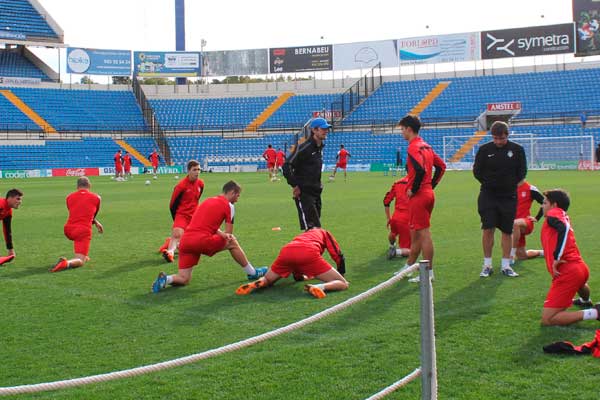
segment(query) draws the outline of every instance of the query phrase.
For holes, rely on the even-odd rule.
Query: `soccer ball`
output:
[[[173,178],[178,179],[179,179],[179,176],[177,175]]]
[[[157,179],[157,176],[155,175],[154,174],[153,179]]]
[[[150,185],[151,183],[151,181],[150,180],[146,180],[145,183],[145,185]]]

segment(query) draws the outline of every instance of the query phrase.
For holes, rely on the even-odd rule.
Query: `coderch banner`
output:
[[[575,49],[574,24],[572,23],[562,24],[511,29],[488,31],[481,31],[481,59],[487,59],[508,58],[530,56],[551,55],[556,54],[573,53]]]
[[[47,177],[52,176],[52,170],[46,169],[41,170],[6,170],[0,171],[0,178],[7,179],[17,179],[34,178]]]
[[[52,169],[52,175],[50,175],[54,177],[63,176],[71,176],[75,177],[88,176],[99,176],[100,174],[98,168],[59,168],[55,169]]]
[[[405,65],[427,63],[443,63],[469,61],[480,60],[480,47],[478,33],[461,33],[459,34],[427,36],[404,39],[398,39],[398,54],[401,65]]]
[[[316,46],[288,47],[284,48],[273,48],[269,49],[269,61],[270,73],[287,73],[317,71],[328,71],[333,69],[333,45],[318,45]]]
[[[195,77],[201,75],[201,56],[200,52],[164,52],[134,51],[134,74],[141,77]]]
[[[576,34],[576,45],[575,56],[591,56],[600,54],[600,2],[597,0],[573,0],[573,20],[575,24]]]
[[[115,50],[95,49],[75,48],[69,47],[67,50],[67,72],[74,74],[108,75],[115,76],[127,76],[131,75],[131,51],[127,50]]]

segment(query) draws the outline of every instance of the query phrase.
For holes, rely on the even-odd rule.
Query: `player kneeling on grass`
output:
[[[331,233],[321,228],[312,228],[296,237],[282,248],[278,256],[265,276],[254,282],[240,286],[235,293],[239,295],[246,295],[257,289],[270,286],[281,278],[285,278],[292,274],[296,280],[307,280],[315,277],[325,283],[313,285],[309,284],[303,289],[318,299],[326,297],[326,291],[336,291],[347,290],[349,283],[344,279],[345,267],[345,259],[337,242]],[[322,256],[325,248],[337,265],[337,271],[331,267]]]
[[[0,266],[11,261],[15,258],[15,252],[13,247],[11,226],[12,218],[12,209],[18,209],[22,201],[23,194],[24,193],[17,189],[12,189],[7,192],[6,198],[0,200],[0,219],[3,223],[3,232],[6,245],[8,251],[8,255],[0,258]]]
[[[383,201],[385,212],[387,219],[387,225],[390,230],[388,237],[389,247],[387,258],[391,259],[397,256],[407,257],[410,252],[411,243],[410,234],[409,222],[407,189],[408,177],[404,177],[393,184],[390,190],[386,194]],[[395,200],[395,207],[393,215],[390,218],[390,212],[389,210],[391,202]],[[396,237],[398,241],[399,248],[396,248]]]
[[[541,239],[548,271],[552,276],[552,283],[544,303],[541,324],[546,325],[568,325],[583,320],[600,319],[600,304],[592,305],[590,298],[590,289],[587,283],[589,275],[589,269],[581,257],[567,213],[570,203],[570,199],[567,193],[560,189],[555,189],[544,192],[543,209],[546,218],[541,231]],[[566,311],[573,304],[590,308],[579,311]],[[580,295],[579,299],[571,300],[576,293]]]
[[[542,205],[544,197],[535,186],[531,185],[526,181],[522,179],[517,189],[517,208],[513,226],[512,239],[512,246],[510,254],[510,265],[514,265],[516,260],[525,260],[538,257],[543,257],[544,253],[542,250],[526,250],[526,236],[531,234],[534,229],[534,223],[540,220],[543,214],[543,210],[542,206],[535,217],[530,215],[531,206],[534,200]]]
[[[77,181],[77,191],[68,195],[66,199],[66,204],[69,212],[69,216],[64,228],[64,233],[66,237],[74,242],[74,258],[69,260],[65,257],[61,257],[49,272],[57,272],[71,268],[77,268],[82,266],[89,260],[88,256],[92,235],[92,225],[95,225],[99,233],[103,233],[103,226],[96,218],[98,212],[100,208],[101,200],[100,196],[90,191],[91,185],[88,177],[80,177]]]
[[[156,293],[165,288],[167,284],[181,286],[186,285],[190,282],[194,266],[198,264],[202,254],[210,257],[219,252],[229,250],[233,258],[245,271],[249,280],[259,279],[268,271],[266,267],[255,269],[248,260],[233,233],[234,211],[234,205],[238,200],[242,189],[235,181],[229,181],[223,187],[221,195],[204,200],[196,209],[188,226],[183,234],[179,247],[179,257],[178,262],[179,270],[177,275],[167,275],[161,271],[152,286],[152,291]],[[225,231],[221,231],[220,227],[225,221]]]

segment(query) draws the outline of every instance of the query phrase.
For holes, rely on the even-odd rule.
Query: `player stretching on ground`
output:
[[[123,174],[123,163],[122,152],[120,148],[115,154],[113,158],[114,158],[115,172],[115,178],[122,178]]]
[[[169,206],[173,222],[171,237],[166,240],[159,250],[167,262],[173,262],[174,258],[174,253],[186,228],[190,222],[204,189],[204,182],[199,178],[200,170],[199,162],[195,160],[190,160],[187,164],[187,176],[184,178],[174,187]]]
[[[69,212],[69,216],[64,228],[64,233],[67,238],[74,242],[74,258],[69,260],[65,257],[60,257],[58,261],[49,272],[57,272],[71,268],[77,268],[83,266],[88,259],[89,250],[92,236],[92,225],[95,225],[99,233],[103,233],[103,226],[96,218],[98,212],[100,208],[101,200],[100,196],[90,191],[91,185],[88,177],[80,177],[77,181],[77,191],[68,195],[66,199],[66,204]]]
[[[408,177],[404,177],[393,184],[390,190],[386,194],[383,201],[387,221],[387,225],[390,229],[388,237],[389,244],[388,259],[391,259],[397,256],[405,257],[409,255],[411,245],[410,234],[409,221],[407,189]],[[390,217],[390,203],[395,200],[394,214]],[[398,241],[399,248],[396,248],[396,237]]]
[[[249,280],[259,279],[268,271],[266,267],[255,269],[249,261],[233,234],[234,210],[234,205],[238,200],[242,189],[235,181],[229,181],[223,187],[221,195],[204,200],[196,209],[190,222],[181,239],[179,250],[179,258],[178,262],[179,270],[177,275],[167,275],[161,271],[152,286],[152,291],[156,293],[165,288],[167,284],[181,286],[190,283],[194,266],[198,264],[202,254],[210,257],[221,251],[229,250],[233,258],[245,271]],[[223,222],[225,222],[225,231],[219,230]]]
[[[155,179],[157,178],[157,174],[159,162],[160,160],[160,156],[156,150],[154,150],[148,157],[151,162],[153,170],[154,177]]]
[[[534,223],[540,220],[543,214],[543,209],[541,206],[537,215],[533,218],[530,214],[531,205],[534,200],[541,205],[543,201],[544,197],[535,186],[529,184],[526,180],[522,180],[517,188],[517,208],[513,227],[512,240],[512,247],[510,255],[511,259],[511,264],[514,264],[516,260],[525,260],[538,257],[542,257],[544,254],[542,250],[526,250],[526,236],[532,233],[534,229]]]
[[[346,290],[349,284],[342,276],[345,272],[345,259],[337,242],[331,233],[321,228],[313,228],[297,236],[282,248],[277,258],[273,263],[265,276],[254,282],[240,286],[235,293],[239,295],[246,295],[257,289],[270,286],[281,278],[286,278],[292,273],[297,280],[311,279],[315,277],[325,283],[313,285],[306,284],[304,290],[317,298],[326,298],[326,291],[337,291]],[[337,271],[330,266],[322,256],[325,248],[337,265]]]
[[[268,147],[263,153],[262,157],[266,160],[267,164],[267,168],[269,173],[269,179],[273,182],[276,178],[276,166],[277,154],[275,150],[273,149],[271,144],[269,144]]]
[[[433,265],[434,248],[430,230],[430,220],[435,201],[434,189],[441,179],[446,169],[445,163],[419,135],[421,124],[420,120],[417,116],[407,115],[399,122],[402,135],[409,142],[407,150],[407,176],[408,180],[406,193],[409,200],[409,224],[411,236],[411,247],[409,256],[404,269],[415,263],[420,254]],[[411,280],[413,282],[418,282],[418,277]],[[435,173],[431,172],[435,168]]]
[[[3,231],[6,247],[8,251],[8,255],[0,258],[0,265],[2,265],[13,260],[16,255],[13,246],[11,225],[12,219],[12,209],[18,209],[22,201],[23,194],[24,193],[17,189],[12,189],[7,192],[5,199],[0,199],[0,220],[2,220],[3,226]]]
[[[336,165],[332,174],[330,177],[330,180],[334,180],[338,168],[339,168],[343,169],[344,173],[344,180],[346,180],[347,176],[347,162],[349,157],[351,157],[351,154],[345,149],[343,144],[340,145],[340,149],[338,152],[336,156]]]
[[[125,153],[123,157],[123,161],[124,173],[125,178],[130,178],[132,177],[131,172],[131,157],[127,151],[125,151]]]
[[[541,239],[547,268],[552,277],[552,282],[545,301],[541,321],[543,325],[566,325],[583,320],[600,319],[600,303],[593,306],[590,297],[590,289],[587,283],[589,275],[589,269],[581,257],[567,213],[570,203],[570,199],[567,193],[560,189],[555,189],[544,192],[543,209],[546,218],[541,230]],[[585,307],[593,307],[580,311],[566,311],[573,303]],[[576,292],[580,295],[580,299],[572,300]]]

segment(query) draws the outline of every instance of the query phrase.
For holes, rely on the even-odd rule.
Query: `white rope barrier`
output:
[[[379,392],[366,399],[367,400],[376,400],[384,398],[384,397],[411,382],[420,376],[421,376],[421,368],[417,368],[411,373],[400,380],[385,388]]]
[[[256,344],[300,328],[347,308],[391,286],[419,268],[419,264],[414,264],[391,278],[362,293],[312,316],[272,331],[231,344],[199,353],[167,361],[135,368],[90,376],[58,381],[9,387],[0,387],[0,396],[12,395],[61,389],[114,380],[124,378],[132,377],[192,363],[219,355],[234,351]]]

